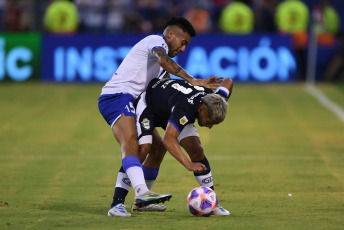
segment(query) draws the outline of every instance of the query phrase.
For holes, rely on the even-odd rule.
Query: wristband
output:
[[[225,94],[227,99],[229,98],[230,94],[229,90],[226,88],[221,86],[217,88],[215,92],[216,93],[220,91],[224,93]]]

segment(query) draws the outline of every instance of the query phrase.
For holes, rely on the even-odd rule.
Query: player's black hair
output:
[[[191,37],[195,37],[196,36],[196,32],[194,28],[190,22],[185,18],[180,16],[173,16],[175,17],[171,17],[166,23],[164,27],[164,31],[168,26],[172,26],[175,25],[181,28],[183,31],[188,33]]]

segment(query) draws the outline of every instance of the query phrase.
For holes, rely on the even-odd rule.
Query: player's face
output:
[[[199,106],[198,111],[198,116],[197,118],[199,126],[204,127],[208,127],[210,130],[216,123],[210,118],[208,110],[206,106],[202,104],[202,105]]]
[[[191,41],[191,37],[188,33],[183,31],[182,29],[177,26],[173,26],[169,31],[167,35],[167,44],[169,49],[168,56],[170,57],[174,57],[185,51],[186,47],[190,42]]]

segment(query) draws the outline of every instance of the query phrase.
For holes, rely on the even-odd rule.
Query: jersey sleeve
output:
[[[186,125],[187,127],[187,125],[195,122],[195,118],[194,118],[189,114],[191,113],[187,111],[183,108],[179,107],[174,107],[172,112],[169,118],[168,122],[169,122],[177,129],[179,133],[183,130]]]
[[[149,43],[148,42],[148,47],[147,47],[150,53],[152,53],[155,49],[160,48],[164,49],[167,54],[168,52],[168,47],[163,37],[162,36],[154,35],[156,36],[152,36],[152,37]]]

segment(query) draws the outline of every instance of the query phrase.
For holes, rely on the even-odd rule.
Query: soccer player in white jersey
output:
[[[141,163],[139,157],[137,135],[135,124],[135,109],[133,104],[138,95],[144,91],[151,80],[170,73],[186,80],[192,84],[203,86],[214,89],[220,84],[222,78],[212,77],[205,79],[195,79],[176,63],[171,58],[185,51],[186,46],[190,43],[192,37],[196,35],[194,28],[188,20],[182,17],[172,17],[166,24],[162,35],[151,35],[146,37],[137,43],[130,51],[111,78],[102,89],[98,102],[99,111],[107,122],[111,127],[114,137],[121,146],[122,164],[120,172],[128,176],[135,191],[135,206],[142,207],[151,204],[163,202],[171,198],[172,194],[157,194],[150,191],[146,186]],[[125,209],[123,202],[114,199],[107,216],[131,216]],[[199,164],[195,163],[190,167],[198,168]]]

